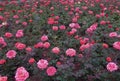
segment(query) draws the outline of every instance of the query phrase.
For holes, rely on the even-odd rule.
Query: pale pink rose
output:
[[[72,28],[71,32],[72,32],[76,33],[77,31],[77,29],[73,28]]]
[[[115,32],[111,32],[109,35],[109,37],[117,37],[117,33]]]
[[[118,70],[118,66],[113,62],[109,62],[106,67],[107,67],[107,70],[111,72],[116,71],[114,70]]]
[[[47,68],[48,64],[48,61],[43,59],[39,60],[37,63],[37,67],[42,70],[46,68]]]
[[[9,50],[6,54],[6,56],[10,59],[14,58],[16,55],[17,54],[15,50]]]
[[[52,50],[53,53],[57,54],[61,51],[60,50],[58,47],[54,47]]]
[[[58,26],[53,26],[52,29],[54,31],[58,31]]]
[[[76,55],[76,50],[72,49],[74,48],[70,48],[66,50],[66,54],[67,56],[71,56],[71,57]]]
[[[47,35],[43,35],[41,38],[41,41],[47,41],[48,40],[48,36]]]
[[[27,48],[26,47],[26,45],[20,42],[16,42],[18,43],[15,43],[15,47],[20,50]]]
[[[8,77],[6,76],[0,76],[0,81],[8,81]]]
[[[57,71],[55,67],[51,66],[47,68],[47,72],[46,70],[48,76],[54,76]]]
[[[49,42],[45,42],[43,45],[44,48],[49,48],[50,47],[50,43]]]
[[[29,74],[25,68],[24,67],[21,67],[17,68],[17,70],[15,76],[16,81],[26,81],[26,80],[29,76]]]
[[[71,23],[70,22],[69,27],[74,28],[75,27],[75,23]]]
[[[18,30],[16,34],[16,37],[19,38],[24,36],[23,30]]]
[[[120,41],[116,41],[118,42],[113,43],[113,47],[116,49],[120,50]]]

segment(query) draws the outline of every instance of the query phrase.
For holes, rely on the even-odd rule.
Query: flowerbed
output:
[[[120,21],[120,4],[119,0],[61,0],[6,0],[4,1],[0,1],[0,76],[0,81],[119,81],[120,79]]]

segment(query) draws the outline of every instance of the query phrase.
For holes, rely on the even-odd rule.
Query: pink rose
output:
[[[32,52],[32,48],[31,47],[27,47],[26,50],[28,52]]]
[[[73,17],[72,20],[72,22],[76,23],[78,21],[77,17]]]
[[[5,42],[3,37],[0,37],[0,43],[2,46],[2,48],[6,46],[7,46],[6,42]]]
[[[0,43],[4,42],[4,38],[2,37],[0,37]]]
[[[14,19],[18,19],[20,17],[18,15],[14,15],[13,17]]]
[[[75,27],[75,23],[71,23],[70,22],[69,27],[74,28]]]
[[[0,65],[7,63],[6,62],[6,60],[4,59],[0,59]]]
[[[23,30],[18,30],[16,34],[16,37],[19,38],[24,36]]]
[[[21,67],[17,68],[17,70],[15,76],[16,81],[25,81],[29,76],[29,74],[24,67]]]
[[[22,43],[18,42],[15,44],[15,47],[20,50],[24,49],[25,47],[26,49],[26,45]]]
[[[88,27],[86,32],[89,33],[93,33],[93,31],[95,31],[97,29],[98,23],[96,23],[92,24],[89,28]]]
[[[48,40],[48,36],[47,35],[43,35],[41,38],[41,41],[47,41]]]
[[[80,50],[83,51],[88,48],[92,46],[92,44],[88,43],[86,44],[84,44],[80,46]]]
[[[77,31],[77,29],[73,28],[72,28],[71,32],[72,32],[76,33]]]
[[[44,48],[49,48],[50,47],[50,43],[49,42],[45,42],[43,45]]]
[[[33,46],[36,48],[42,48],[43,46],[43,42],[39,42]]]
[[[11,38],[13,36],[12,33],[8,32],[6,32],[4,36],[7,38]]]
[[[48,76],[54,76],[57,71],[55,67],[51,66],[47,68],[47,72],[46,70]]]
[[[116,49],[120,50],[120,41],[116,41],[118,42],[113,43],[113,47]]]
[[[60,27],[59,25],[60,30],[65,30],[66,29],[65,25],[61,25]]]
[[[54,47],[52,50],[53,53],[57,54],[61,51],[60,50],[58,47]]]
[[[102,25],[105,25],[106,23],[107,22],[103,20],[99,23]]]
[[[22,22],[23,27],[24,26],[27,26],[27,22]]]
[[[115,32],[111,32],[109,35],[109,37],[117,37],[117,33]]]
[[[55,23],[55,19],[50,17],[49,19],[48,17],[48,24],[52,25],[53,24]]]
[[[58,26],[53,26],[52,29],[54,31],[58,31]]]
[[[6,56],[10,59],[14,58],[16,55],[17,54],[16,51],[12,50],[9,50],[6,54]]]
[[[43,59],[42,59],[38,61],[37,64],[38,68],[43,70],[43,69],[47,68],[48,64],[48,61]]]
[[[107,65],[107,70],[111,72],[117,70],[118,68],[118,66],[113,62],[109,62]]]
[[[77,22],[75,25],[75,28],[81,28],[79,24]]]
[[[76,50],[72,49],[74,48],[70,48],[66,50],[66,55],[71,57],[76,55]]]
[[[6,76],[0,76],[0,81],[8,81],[8,77]]]

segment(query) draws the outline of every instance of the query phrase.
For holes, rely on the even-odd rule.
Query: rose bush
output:
[[[120,21],[120,0],[0,0],[0,81],[119,81],[120,79]]]

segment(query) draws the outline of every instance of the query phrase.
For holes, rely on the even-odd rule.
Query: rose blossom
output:
[[[70,22],[69,27],[74,28],[75,27],[75,23],[71,23]]]
[[[13,36],[12,33],[8,32],[6,32],[4,36],[7,38],[11,38]]]
[[[115,32],[111,32],[109,35],[109,37],[117,37],[117,33]]]
[[[116,41],[118,42],[113,43],[113,47],[116,49],[120,50],[120,41]]]
[[[43,70],[43,69],[47,68],[48,64],[48,61],[43,59],[42,59],[38,61],[37,64],[38,68]]]
[[[50,47],[50,43],[49,42],[45,42],[43,45],[44,48],[49,48]]]
[[[65,25],[61,25],[59,26],[60,30],[65,30],[66,29]]]
[[[111,72],[114,71],[118,69],[118,66],[113,62],[109,62],[106,67],[107,67],[107,70]]]
[[[71,56],[71,57],[76,55],[76,50],[72,49],[74,48],[70,48],[66,50],[66,54],[67,56]]]
[[[53,26],[52,29],[54,31],[58,31],[58,26]]]
[[[31,64],[32,64],[36,61],[35,60],[34,58],[30,58],[28,62]]]
[[[7,63],[6,62],[6,60],[4,59],[0,59],[0,65]]]
[[[2,46],[2,48],[6,46],[7,46],[6,42],[5,42],[3,37],[0,37],[0,43]]]
[[[31,47],[27,47],[26,50],[28,52],[32,52],[32,48]]]
[[[8,77],[6,76],[0,76],[0,81],[8,81]]]
[[[48,24],[52,25],[52,23],[53,25],[55,21],[54,18],[50,18],[52,17],[48,18]]]
[[[55,67],[51,66],[47,68],[47,72],[46,70],[48,76],[54,76],[57,71]]]
[[[94,44],[86,43],[88,44],[84,44],[80,46],[80,50],[83,51],[88,48],[92,46]]]
[[[23,27],[24,26],[27,26],[27,22],[22,22]]]
[[[18,30],[16,34],[16,37],[19,38],[24,36],[23,30]]]
[[[29,76],[29,74],[24,67],[21,67],[17,68],[17,70],[15,76],[16,81],[25,81]]]
[[[10,59],[14,58],[16,55],[17,54],[15,50],[9,50],[6,54],[6,56]]]
[[[42,48],[43,46],[43,42],[39,42],[33,46],[36,48]]]
[[[89,28],[87,28],[86,32],[89,33],[93,33],[93,31],[95,31],[97,29],[98,23],[96,23],[92,24]]]
[[[43,35],[41,38],[41,41],[47,41],[48,40],[48,36],[47,35]]]
[[[18,19],[20,17],[18,15],[14,15],[13,17],[14,19]]]
[[[20,42],[16,42],[18,43],[15,43],[15,47],[20,50],[24,49],[25,47],[26,49],[26,45]]]
[[[61,51],[60,50],[58,47],[54,47],[52,50],[53,53],[57,54]]]

